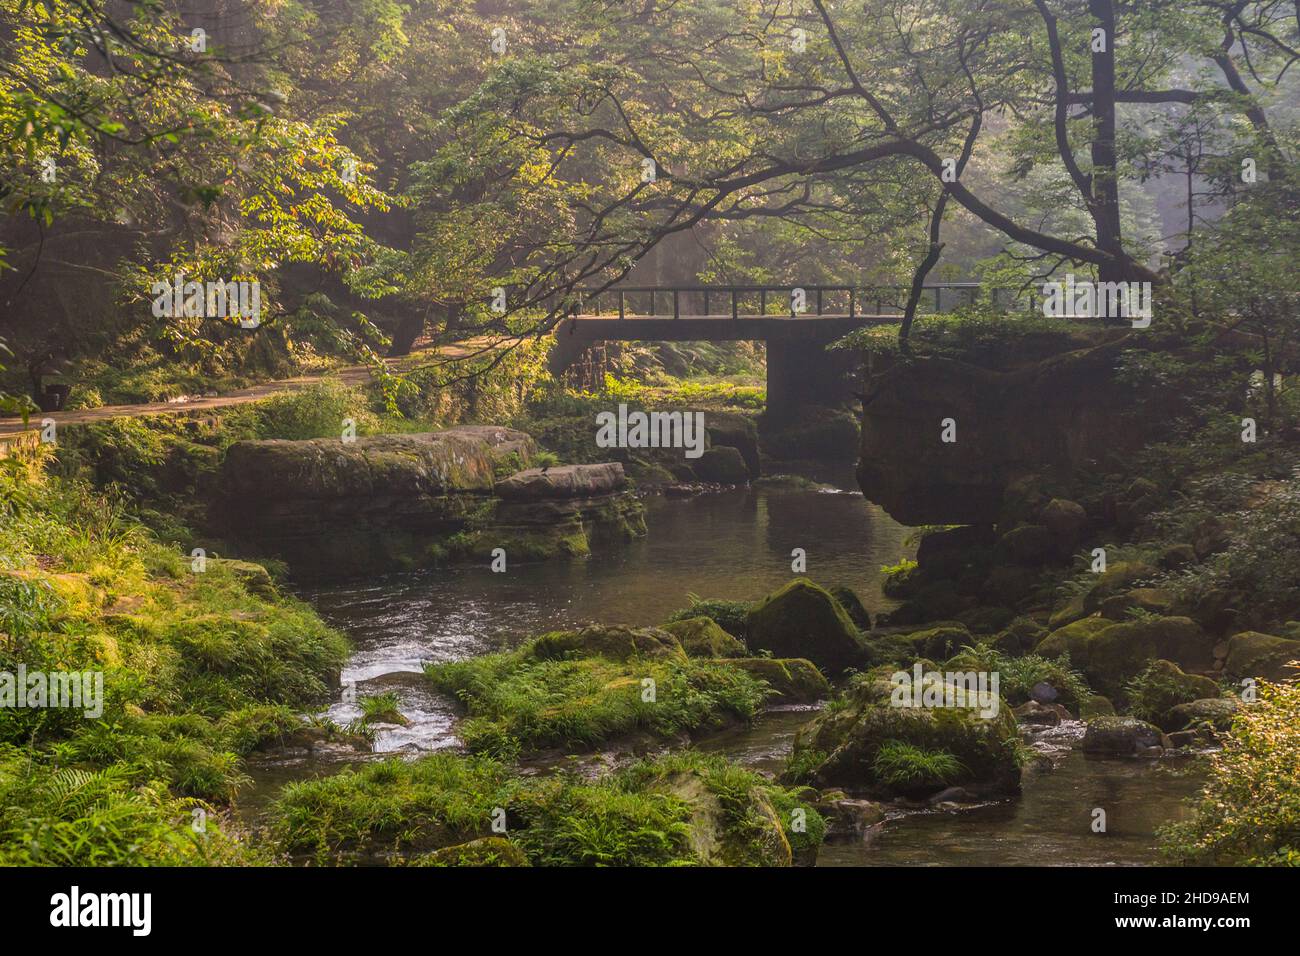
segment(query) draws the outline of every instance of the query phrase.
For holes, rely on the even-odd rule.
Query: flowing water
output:
[[[696,596],[753,601],[791,579],[792,549],[805,549],[808,575],[825,586],[851,586],[873,613],[891,606],[880,592],[880,567],[911,555],[910,532],[854,491],[770,488],[675,498],[647,498],[648,537],[581,561],[510,565],[504,574],[485,567],[395,575],[303,592],[325,618],[349,634],[356,650],[342,677],[362,696],[395,690],[410,726],[380,731],[375,750],[413,754],[456,746],[454,702],[430,690],[419,673],[426,662],[456,660],[509,647],[540,631],[595,621],[639,625],[657,624]],[[1181,814],[1181,802],[1198,786],[1198,773],[1183,760],[1137,761],[1087,759],[1075,747],[1081,726],[1075,723],[1033,742],[1056,768],[1026,774],[1025,791],[1019,799],[958,810],[894,810],[866,841],[828,843],[818,865],[1091,864],[1155,862],[1154,827]],[[812,715],[805,708],[772,711],[753,727],[728,730],[699,744],[761,770],[778,771],[797,731]],[[341,764],[325,759],[255,765],[253,790],[241,802],[253,812],[286,781],[336,771]],[[343,724],[360,715],[356,705],[339,701],[328,715]],[[826,470],[807,476],[853,488],[851,475]],[[1093,807],[1107,810],[1106,834],[1092,831]]]

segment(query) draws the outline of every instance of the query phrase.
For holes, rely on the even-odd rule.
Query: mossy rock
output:
[[[1061,628],[1087,616],[1089,612],[1084,608],[1085,595],[1080,594],[1073,597],[1064,605],[1053,612],[1049,619],[1048,628],[1054,630]]]
[[[831,595],[845,610],[855,625],[861,629],[871,629],[871,618],[857,594],[852,589],[845,586],[836,586],[829,589]]]
[[[1083,753],[1122,756],[1141,755],[1153,748],[1170,748],[1170,742],[1158,727],[1133,717],[1119,716],[1102,716],[1089,721],[1082,744]]]
[[[1083,610],[1088,614],[1098,611],[1105,600],[1117,594],[1134,588],[1141,582],[1157,575],[1157,569],[1143,562],[1131,561],[1129,562],[1117,562],[1109,566],[1107,570],[1101,573],[1093,586],[1083,598]]]
[[[907,637],[913,646],[917,654],[936,660],[945,660],[954,655],[961,647],[976,644],[976,638],[963,624],[947,623],[932,628],[911,633]]]
[[[1169,711],[1167,729],[1173,731],[1208,726],[1219,732],[1228,730],[1242,705],[1235,697],[1210,697],[1176,705]]]
[[[819,715],[797,735],[788,771],[820,788],[833,787],[861,788],[883,797],[900,795],[902,790],[877,776],[875,760],[884,745],[895,740],[929,752],[945,752],[956,759],[961,769],[946,783],[988,795],[1018,793],[1020,785],[1020,749],[1016,721],[1011,707],[1001,699],[995,716],[984,718],[977,709],[968,707],[909,707],[892,705],[893,685],[890,681],[862,679],[849,688],[841,702]]]
[[[1130,591],[1114,595],[1103,601],[1099,607],[1099,612],[1103,617],[1120,622],[1131,616],[1131,612],[1136,610],[1150,614],[1168,614],[1174,605],[1175,597],[1171,590],[1160,588],[1137,588]]]
[[[1134,698],[1132,709],[1135,715],[1146,717],[1166,731],[1180,730],[1182,726],[1171,726],[1170,711],[1178,705],[1219,695],[1218,685],[1210,678],[1195,674],[1187,674],[1173,662],[1166,660],[1156,660],[1151,663],[1141,676],[1139,689],[1129,688]]]
[[[1300,661],[1300,640],[1294,640],[1253,631],[1245,631],[1232,636],[1228,643],[1228,654],[1224,669],[1226,674],[1233,679],[1251,677],[1277,681],[1293,679],[1300,674],[1300,669],[1289,666],[1291,662]]]
[[[1114,716],[1116,712],[1113,704],[1109,698],[1099,695],[1090,695],[1081,700],[1079,715],[1082,720],[1088,721],[1101,716]]]
[[[664,624],[662,629],[677,638],[685,652],[689,657],[731,658],[744,657],[747,653],[747,649],[740,641],[724,630],[709,617],[701,616]]]
[[[1016,612],[1008,607],[982,606],[960,613],[956,618],[972,632],[979,634],[992,634],[1000,631],[1011,623],[1016,617]]]
[[[777,657],[803,657],[810,660],[825,672],[835,675],[864,662],[865,645],[847,612],[827,591],[805,578],[796,578],[766,597],[749,612],[746,624],[747,643],[752,651],[766,651]]]
[[[990,643],[999,652],[1009,656],[1019,656],[1031,653],[1047,634],[1047,629],[1032,618],[1021,616],[1011,621]]]
[[[919,590],[923,583],[924,577],[918,565],[906,563],[894,568],[884,575],[881,585],[882,593],[889,598],[897,600],[905,600],[914,596]]]
[[[773,658],[732,658],[720,662],[739,668],[754,677],[765,681],[775,694],[769,702],[782,705],[795,704],[809,704],[831,698],[832,692],[829,683],[819,670],[809,660],[796,658],[781,659]]]
[[[524,852],[508,840],[500,837],[485,837],[445,848],[424,855],[412,863],[416,866],[427,867],[525,867],[530,865]]]
[[[1212,641],[1195,621],[1184,617],[1160,617],[1119,623],[1110,622],[1103,618],[1086,618],[1050,634],[1038,648],[1038,654],[1047,657],[1058,657],[1067,652],[1072,666],[1082,672],[1091,686],[1107,696],[1122,695],[1125,683],[1143,671],[1151,660],[1167,659],[1190,671],[1207,670],[1212,664]]]
[[[540,636],[530,646],[530,654],[537,659],[557,659],[576,656],[593,656],[623,662],[636,658],[685,658],[686,654],[681,644],[673,634],[659,628],[634,628],[624,625],[591,625],[576,631],[551,632]]]
[[[690,810],[687,838],[691,853],[701,864],[708,866],[744,866],[787,867],[793,865],[793,852],[780,821],[771,803],[759,789],[751,788],[741,797],[748,803],[743,812],[744,828],[735,826],[736,807],[724,805],[718,794],[713,791],[703,775],[688,770],[668,774],[647,789],[664,793],[683,802]],[[729,801],[736,799],[734,794],[728,794]]]
[[[251,592],[261,597],[272,598],[276,596],[275,584],[268,570],[261,564],[240,560],[215,558],[210,560],[209,564],[228,570]]]
[[[748,467],[740,451],[736,448],[729,446],[718,446],[705,450],[698,460],[691,462],[691,467],[696,476],[703,481],[724,484],[744,484],[748,482],[750,475]]]

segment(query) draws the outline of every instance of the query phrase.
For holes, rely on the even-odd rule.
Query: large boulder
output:
[[[796,578],[763,599],[748,614],[746,624],[747,643],[752,651],[766,651],[777,657],[805,657],[829,674],[837,675],[864,662],[865,644],[847,613],[827,591],[805,578]]]
[[[791,775],[820,787],[843,787],[864,789],[884,797],[915,792],[905,782],[883,775],[876,759],[886,744],[905,744],[929,755],[946,755],[956,761],[954,771],[943,780],[931,783],[935,792],[952,785],[987,795],[1017,793],[1020,785],[1019,748],[1016,720],[1011,707],[1001,699],[994,715],[985,718],[975,707],[922,707],[894,706],[894,685],[889,681],[863,679],[851,686],[837,706],[824,711],[797,735],[789,766]]]
[[[553,499],[586,498],[608,495],[621,489],[627,484],[622,464],[617,462],[557,466],[546,468],[531,468],[516,473],[496,483],[495,490],[498,496],[509,501],[535,501]]]
[[[1157,569],[1142,562],[1116,562],[1100,574],[1083,599],[1083,611],[1088,614],[1098,611],[1106,600],[1113,596],[1132,589],[1141,582],[1158,574]]]
[[[687,655],[691,657],[724,658],[744,657],[747,652],[745,645],[735,637],[724,630],[710,618],[702,616],[675,621],[664,625],[662,629],[677,638]]]
[[[1219,695],[1219,688],[1215,681],[1202,675],[1186,673],[1173,662],[1165,660],[1156,660],[1151,663],[1143,674],[1141,679],[1142,689],[1134,703],[1134,713],[1147,718],[1166,731],[1181,730],[1183,725],[1178,723],[1179,719],[1170,713],[1177,706]]]
[[[1300,669],[1290,666],[1292,662],[1300,662],[1300,641],[1275,636],[1253,631],[1245,631],[1232,636],[1228,642],[1228,653],[1224,670],[1229,677],[1236,679],[1251,677],[1277,681],[1293,679],[1300,675]]]
[[[1092,687],[1107,696],[1122,695],[1125,683],[1143,671],[1152,659],[1165,659],[1188,671],[1206,671],[1213,666],[1213,641],[1194,620],[1183,617],[1157,617],[1116,623],[1102,618],[1086,618],[1050,634],[1037,649],[1040,655],[1054,658],[1068,652],[1071,665],[1082,672]]]
[[[498,426],[463,426],[438,432],[295,441],[239,441],[228,449],[220,474],[222,493],[212,502],[210,519],[219,532],[243,549],[284,559],[297,579],[339,578],[391,570],[406,570],[453,561],[487,560],[504,551],[508,561],[587,555],[592,547],[645,533],[641,502],[627,490],[620,463],[527,469],[497,483],[497,472],[528,465],[536,448],[526,433]]]
[[[1004,492],[1011,482],[1027,474],[1051,472],[1066,480],[1078,469],[1104,467],[1146,444],[1157,433],[1168,409],[1135,402],[1133,389],[1115,378],[1116,357],[1125,346],[1125,330],[1080,330],[1076,332],[1029,335],[1012,344],[1000,340],[996,349],[965,349],[960,359],[939,355],[911,355],[905,362],[873,357],[870,401],[864,401],[858,479],[866,498],[883,506],[896,520],[909,525],[997,522],[1001,517]],[[955,421],[955,441],[942,441],[943,422]],[[1152,400],[1174,406],[1180,397],[1161,395]]]

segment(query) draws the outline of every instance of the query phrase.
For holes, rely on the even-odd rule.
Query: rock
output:
[[[905,743],[928,752],[944,752],[956,759],[960,769],[942,785],[933,787],[934,793],[948,786],[961,786],[982,795],[1018,793],[1020,782],[1016,721],[1010,707],[1002,700],[995,715],[985,719],[972,707],[908,707],[891,705],[893,687],[890,681],[862,679],[851,685],[835,708],[825,710],[797,734],[790,762],[817,787],[863,788],[873,794],[890,798],[913,788],[878,777],[874,764],[881,747],[889,741]]]
[[[1088,722],[1082,745],[1084,753],[1111,755],[1147,755],[1154,749],[1170,747],[1170,741],[1157,727],[1132,717],[1105,716],[1095,718]]]
[[[699,616],[665,624],[662,629],[676,637],[687,655],[691,657],[729,658],[744,657],[748,652],[743,643],[723,629],[710,618]]]
[[[277,594],[274,582],[266,568],[260,564],[252,562],[225,558],[209,558],[209,564],[231,571],[250,592],[259,596],[269,598]]]
[[[1170,726],[1170,711],[1177,705],[1209,697],[1216,697],[1219,693],[1218,685],[1212,679],[1199,675],[1186,673],[1173,662],[1166,660],[1154,660],[1143,673],[1143,690],[1133,709],[1137,713],[1139,703],[1143,716],[1148,716],[1164,730],[1180,730],[1182,725]]]
[[[749,471],[741,454],[736,448],[728,446],[720,446],[705,450],[699,459],[691,463],[692,469],[698,478],[703,481],[729,485],[744,484],[749,481]]]
[[[955,786],[949,787],[930,797],[928,801],[931,805],[948,804],[957,804],[975,802],[977,798],[964,788]]]
[[[1087,616],[1089,612],[1084,609],[1084,595],[1080,594],[1073,597],[1064,605],[1052,613],[1049,619],[1048,630],[1056,630]]]
[[[1100,716],[1115,716],[1115,708],[1109,699],[1100,695],[1090,695],[1081,700],[1079,717],[1083,720],[1088,721]]]
[[[1153,481],[1144,477],[1137,477],[1130,485],[1124,494],[1124,500],[1134,502],[1146,497],[1159,494],[1159,486]]]
[[[1036,568],[1026,567],[998,566],[991,571],[982,589],[982,596],[985,601],[1004,606],[1014,607],[1031,595],[1040,580],[1040,573]]]
[[[995,560],[1024,565],[1040,565],[1050,558],[1054,551],[1054,541],[1051,533],[1044,525],[1023,525],[1009,531],[1001,537],[995,548]]]
[[[1270,635],[1253,631],[1247,631],[1233,635],[1228,641],[1228,652],[1224,672],[1234,680],[1249,677],[1278,681],[1294,679],[1300,671],[1288,665],[1300,660],[1300,641]]]
[[[535,451],[532,439],[522,432],[496,426],[464,426],[431,433],[363,436],[347,442],[336,439],[236,442],[227,452],[219,475],[222,494],[213,499],[208,518],[216,533],[253,552],[273,554],[287,562],[297,580],[335,579],[392,570],[409,570],[457,560],[489,560],[499,547],[511,562],[588,554],[593,546],[645,533],[642,504],[624,486],[618,463],[526,471],[498,484],[495,479],[497,467],[526,465]]]
[[[555,466],[544,469],[532,468],[518,472],[496,483],[495,490],[497,495],[509,501],[536,501],[553,499],[586,498],[607,495],[623,488],[627,484],[622,464],[617,462]]]
[[[747,643],[752,651],[766,651],[777,657],[805,657],[827,673],[837,675],[864,662],[865,644],[847,613],[829,593],[806,578],[796,578],[763,599],[749,613],[746,620]]]
[[[1168,734],[1171,745],[1176,749],[1180,749],[1191,746],[1196,743],[1199,738],[1199,734],[1195,731],[1176,731]]]
[[[1000,630],[1008,625],[1017,616],[1011,608],[1000,607],[980,606],[961,612],[955,618],[975,634],[991,634]]]
[[[835,836],[848,835],[861,839],[868,835],[871,830],[885,820],[885,808],[882,804],[868,800],[843,798],[830,801],[826,806],[826,812],[830,834]]]
[[[1035,700],[1031,700],[1015,708],[1013,712],[1020,723],[1049,726],[1058,726],[1061,720],[1059,712],[1053,707],[1047,706]]]
[[[1001,516],[1005,489],[1031,468],[1067,480],[1077,470],[1126,455],[1148,443],[1185,399],[1177,394],[1151,396],[1160,410],[1143,405],[1143,415],[1133,415],[1135,392],[1130,385],[1115,378],[1116,356],[1123,347],[1117,330],[1081,330],[1026,337],[1014,346],[975,356],[968,351],[960,360],[941,355],[909,356],[904,363],[874,356],[872,400],[863,407],[858,479],[867,500],[880,504],[894,519],[911,526],[945,523],[995,523]],[[940,431],[945,418],[956,421],[956,442],[940,442]]]
[[[1128,619],[1131,611],[1136,610],[1156,614],[1168,614],[1174,603],[1174,595],[1172,591],[1160,588],[1139,588],[1106,598],[1098,608],[1101,616],[1111,620],[1120,621]]]
[[[972,566],[981,566],[987,563],[996,539],[993,529],[987,525],[967,525],[925,533],[918,544],[916,560],[918,565],[925,573],[937,579],[958,577],[961,571]]]
[[[1093,586],[1084,597],[1083,606],[1085,613],[1090,614],[1097,612],[1105,600],[1116,594],[1130,590],[1144,580],[1155,576],[1158,572],[1154,567],[1140,562],[1117,562],[1110,565],[1106,571],[1101,573]]]
[[[621,662],[636,658],[685,658],[685,653],[677,638],[666,630],[652,627],[634,628],[624,625],[591,625],[575,631],[561,631],[544,634],[535,639],[530,646],[532,656],[541,660],[561,659],[574,656],[598,656]]]
[[[739,452],[745,463],[749,481],[758,478],[760,474],[760,455],[757,426],[753,419],[741,414],[714,411],[710,410],[705,413],[705,426],[710,446],[715,447],[733,447]]]
[[[1210,588],[1198,596],[1190,612],[1191,616],[1200,622],[1208,629],[1216,633],[1222,633],[1230,629],[1240,613],[1239,606],[1245,595],[1223,588]]]
[[[1174,571],[1181,570],[1196,563],[1198,559],[1195,549],[1191,544],[1179,543],[1170,545],[1163,550],[1158,562],[1160,567],[1165,570]]]
[[[741,804],[724,806],[718,796],[708,786],[702,775],[694,771],[677,771],[650,785],[650,789],[668,794],[684,802],[690,809],[687,838],[693,855],[705,866],[790,866],[794,863],[791,847],[775,811],[766,796],[756,787],[740,793],[729,793],[729,801]],[[738,818],[744,821],[743,826],[737,826],[732,821]]]
[[[766,682],[775,694],[767,703],[781,705],[810,704],[829,699],[832,695],[831,687],[820,671],[808,660],[796,658],[730,658],[724,662]]]
[[[829,589],[830,594],[844,609],[854,624],[860,629],[869,630],[872,625],[870,616],[856,593],[851,589],[845,586],[836,586]]]
[[[952,656],[964,646],[973,646],[976,642],[974,635],[965,627],[960,625],[946,624],[909,634],[908,639],[913,645],[918,655],[937,660],[945,660]]]
[[[1210,516],[1200,521],[1193,531],[1192,546],[1197,559],[1203,560],[1207,557],[1223,550],[1229,546],[1231,536],[1230,532],[1231,526],[1228,521],[1220,517]]]
[[[1087,515],[1083,507],[1076,502],[1065,499],[1054,498],[1044,505],[1039,514],[1039,521],[1061,544],[1070,545],[1077,541],[1082,534],[1087,524]]]
[[[426,854],[414,861],[414,866],[443,867],[525,867],[530,865],[523,851],[508,840],[500,837],[484,837],[466,843],[448,847]]]
[[[1048,633],[1046,628],[1031,618],[1022,616],[1015,619],[990,642],[992,647],[1004,654],[1011,656],[1019,656],[1030,653]]]
[[[1031,700],[1041,704],[1051,704],[1055,702],[1060,695],[1059,691],[1051,684],[1045,681],[1041,681],[1032,686],[1029,692]]]
[[[1086,618],[1050,634],[1039,647],[1038,654],[1055,658],[1067,652],[1072,666],[1082,672],[1092,687],[1107,695],[1122,693],[1126,682],[1141,672],[1154,659],[1170,660],[1189,671],[1208,670],[1212,664],[1211,650],[1213,642],[1194,620],[1183,617],[1163,617],[1115,623],[1099,618]]]
[[[1242,705],[1238,699],[1230,697],[1211,697],[1177,705],[1170,710],[1167,726],[1175,730],[1208,726],[1217,731],[1225,731],[1230,728],[1232,721]]]

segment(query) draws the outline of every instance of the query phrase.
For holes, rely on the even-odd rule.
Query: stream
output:
[[[855,491],[849,468],[815,467],[804,475],[830,485],[821,489],[758,488],[680,498],[646,498],[648,536],[583,561],[509,565],[505,574],[484,567],[399,574],[300,591],[330,623],[347,633],[355,648],[341,680],[355,683],[357,697],[395,690],[409,726],[380,728],[374,750],[412,755],[456,746],[454,701],[429,689],[420,672],[426,662],[455,660],[508,648],[539,632],[596,621],[640,626],[657,624],[690,601],[688,597],[755,600],[791,579],[791,549],[806,549],[808,576],[824,586],[848,585],[873,614],[893,606],[880,592],[880,567],[914,555],[911,532]],[[1021,798],[954,810],[898,810],[863,840],[827,842],[817,861],[822,866],[901,865],[1089,865],[1157,863],[1154,828],[1183,814],[1184,801],[1200,787],[1200,772],[1189,758],[1150,760],[1092,760],[1076,749],[1084,725],[1069,722],[1030,741],[1052,769],[1027,770]],[[752,727],[733,728],[702,740],[698,745],[764,771],[779,771],[798,728],[810,718],[809,708],[772,710]],[[252,764],[253,785],[241,795],[241,814],[255,814],[287,782],[335,772],[351,758],[320,757]],[[343,725],[361,715],[357,705],[338,701],[326,714]],[[1090,828],[1094,806],[1107,809],[1107,831],[1099,835]]]

